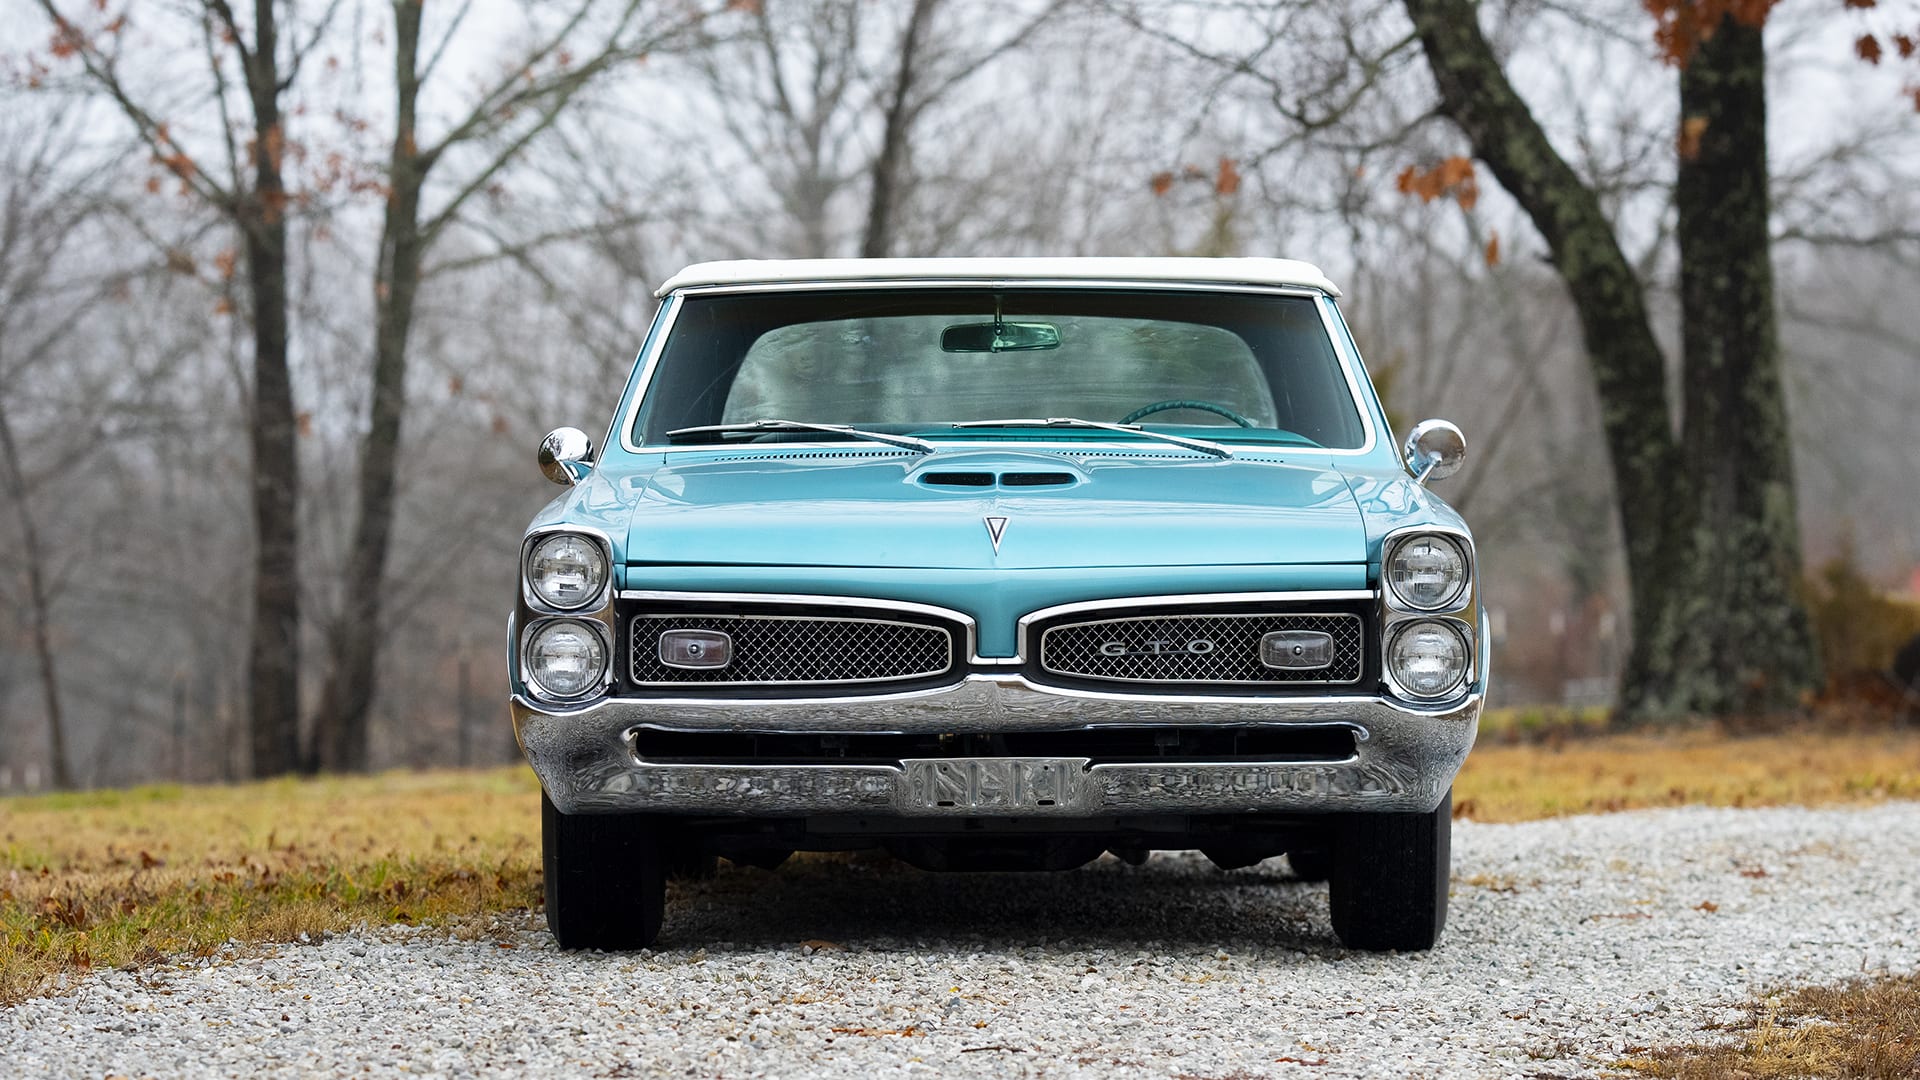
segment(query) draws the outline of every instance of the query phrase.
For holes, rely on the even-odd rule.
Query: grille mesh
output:
[[[952,633],[943,627],[899,621],[843,617],[644,614],[632,619],[630,635],[630,673],[635,684],[786,684],[884,682],[937,675],[952,667]],[[659,634],[672,629],[714,630],[730,635],[734,657],[728,667],[715,669],[678,669],[661,664],[658,653]]]
[[[1052,627],[1041,636],[1041,668],[1055,674],[1102,680],[1168,683],[1351,683],[1360,680],[1364,665],[1364,630],[1362,620],[1354,614],[1275,614],[1173,615],[1082,622]],[[1333,662],[1323,670],[1268,669],[1259,660],[1259,642],[1265,633],[1284,630],[1325,632],[1333,636]],[[1117,641],[1131,655],[1108,656],[1100,650]],[[1212,642],[1211,651],[1191,652],[1188,645],[1200,641]],[[1157,641],[1162,652],[1150,653]]]

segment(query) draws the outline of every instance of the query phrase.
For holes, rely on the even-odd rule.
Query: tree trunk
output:
[[[1405,0],[1440,93],[1442,110],[1465,132],[1476,154],[1520,204],[1543,237],[1574,304],[1596,388],[1627,555],[1634,645],[1623,681],[1623,700],[1633,702],[1668,659],[1650,651],[1660,637],[1664,606],[1686,589],[1680,543],[1690,532],[1694,501],[1667,399],[1665,360],[1649,321],[1642,283],[1636,277],[1596,196],[1557,152],[1506,77],[1477,23],[1475,6],[1467,0]]]
[[[908,139],[916,109],[911,101],[917,76],[916,55],[939,0],[914,0],[900,45],[894,84],[885,114],[881,147],[872,166],[868,217],[861,253],[864,258],[882,258],[889,255],[892,245],[893,220],[905,165]]]
[[[8,419],[0,408],[0,461],[5,467],[5,483],[9,496],[15,501],[21,532],[21,556],[25,562],[32,638],[46,711],[48,743],[52,780],[55,787],[65,789],[74,786],[68,761],[58,671],[51,633],[51,599],[46,582],[44,556],[37,525],[28,501],[28,488]]]
[[[316,718],[313,764],[330,771],[358,771],[368,767],[369,713],[375,687],[386,568],[392,533],[398,461],[406,399],[407,349],[424,248],[420,218],[422,188],[432,160],[423,158],[416,141],[417,65],[421,4],[403,0],[395,3],[397,121],[390,159],[390,191],[374,283],[376,320],[368,433],[362,447],[357,521],[348,560],[342,612],[331,636],[331,664]]]
[[[1788,423],[1782,382],[1770,253],[1764,44],[1762,29],[1727,18],[1703,42],[1680,76],[1682,135],[1676,197],[1683,326],[1683,455],[1698,500],[1688,587],[1673,598],[1656,649],[1675,658],[1664,701],[1652,697],[1643,704],[1652,712],[1749,713],[1791,709],[1818,681],[1818,660],[1808,617],[1798,591],[1801,563]]]
[[[291,771],[298,765],[299,648],[298,504],[299,480],[297,432],[288,359],[286,194],[281,173],[284,132],[280,112],[274,0],[255,0],[255,40],[246,77],[254,116],[254,188],[239,212],[245,236],[255,349],[255,374],[251,434],[253,505],[256,542],[253,622],[249,661],[250,737],[253,775],[267,777]]]

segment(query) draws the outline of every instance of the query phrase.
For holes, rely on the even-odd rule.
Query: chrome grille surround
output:
[[[1167,613],[1073,622],[1049,627],[1040,635],[1039,660],[1041,670],[1051,675],[1104,681],[1161,684],[1289,684],[1334,685],[1357,683],[1364,675],[1366,650],[1365,622],[1359,615],[1343,612],[1266,612],[1258,613]],[[1334,658],[1326,669],[1270,669],[1260,662],[1260,638],[1268,632],[1289,630],[1321,631],[1333,637]],[[1104,654],[1101,647],[1117,643],[1123,651],[1118,655]],[[1199,641],[1211,646],[1204,651],[1193,651]]]
[[[937,677],[954,668],[953,632],[946,627],[918,622],[842,615],[740,614],[645,612],[631,617],[629,636],[629,674],[635,686],[706,685],[758,686],[880,683]],[[659,634],[675,629],[710,630],[728,634],[732,640],[733,661],[725,668],[671,668],[658,658]]]

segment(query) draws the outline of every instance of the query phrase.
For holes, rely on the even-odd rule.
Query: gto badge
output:
[[[984,519],[996,556],[999,550],[1009,519],[1002,516],[989,516]]]
[[[1181,654],[1204,655],[1214,651],[1216,645],[1211,639],[1198,638],[1182,643],[1165,639],[1158,639],[1145,642],[1138,648],[1133,648],[1123,641],[1109,641],[1102,644],[1098,650],[1103,656],[1116,657],[1156,656]]]

